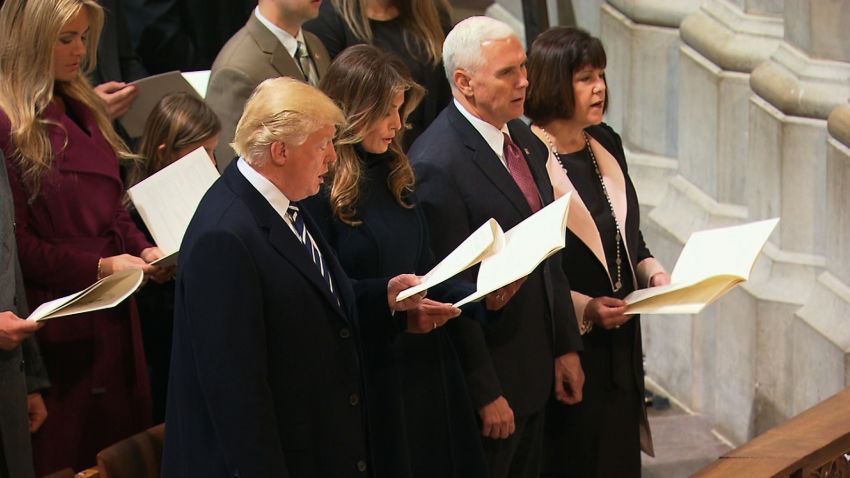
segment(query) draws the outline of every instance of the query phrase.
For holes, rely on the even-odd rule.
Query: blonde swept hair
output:
[[[416,55],[415,45],[420,46],[425,54],[427,62],[432,65],[438,65],[441,60],[442,45],[445,35],[440,19],[439,7],[443,9],[446,13],[450,12],[450,4],[445,0],[402,0],[394,2],[399,11],[398,20],[401,22],[405,47],[410,55]],[[342,17],[346,25],[353,33],[356,38],[371,45],[373,41],[373,33],[366,13],[369,0],[332,0],[333,5]]]
[[[400,92],[404,92],[404,101],[400,113],[403,126],[389,144],[391,170],[386,184],[399,205],[408,208],[414,207],[405,197],[413,191],[414,181],[413,170],[401,144],[408,116],[418,106],[424,95],[424,89],[413,81],[405,64],[396,56],[369,45],[357,45],[347,49],[337,56],[319,85],[330,98],[337,102],[346,115],[347,123],[338,134],[336,141],[337,161],[331,168],[332,181],[330,200],[332,211],[342,222],[351,225],[358,225],[356,205],[360,196],[361,176],[363,164],[355,149],[374,123],[388,113],[393,98]]]
[[[103,101],[98,97],[85,75],[95,68],[97,47],[104,20],[103,10],[96,0],[6,0],[0,10],[0,36],[3,40],[0,49],[0,106],[9,119],[11,125],[10,138],[15,150],[11,159],[17,163],[24,184],[32,200],[38,195],[42,181],[50,169],[55,157],[47,128],[58,123],[40,117],[57,93],[81,103],[92,111],[99,129],[118,157],[133,158],[124,143],[113,129]],[[82,61],[81,69],[73,80],[66,82],[55,81],[54,64],[54,49],[62,27],[75,18],[84,9],[87,14],[90,27],[86,39],[86,53]]]
[[[127,189],[179,159],[176,152],[191,145],[205,141],[221,132],[221,123],[213,110],[202,100],[191,94],[178,92],[165,95],[156,105],[147,118],[139,149],[140,160],[131,171],[127,183]]]
[[[244,112],[237,125],[234,140],[231,147],[250,164],[257,166],[264,164],[270,158],[270,148],[272,144],[279,141],[297,146],[303,144],[309,135],[327,125],[340,126],[346,121],[343,113],[335,103],[317,88],[289,77],[279,77],[266,80],[259,84],[245,105]]]

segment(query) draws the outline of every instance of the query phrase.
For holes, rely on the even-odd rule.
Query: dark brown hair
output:
[[[165,95],[156,105],[146,121],[139,150],[141,162],[131,169],[126,188],[131,187],[179,159],[176,155],[179,150],[206,140],[221,132],[221,123],[211,108],[202,100],[188,93],[178,92]]]
[[[605,51],[601,41],[582,29],[571,27],[553,27],[538,36],[533,43],[527,60],[528,86],[524,107],[526,116],[537,124],[545,123],[553,119],[568,119],[573,116],[575,107],[574,91],[572,87],[574,73],[588,66],[595,68],[605,68],[607,63]],[[604,108],[606,109],[609,102],[607,87]]]
[[[396,56],[370,45],[356,45],[345,50],[335,59],[321,81],[320,87],[344,112],[347,123],[338,133],[335,143],[338,158],[331,171],[333,177],[330,195],[331,206],[334,214],[343,222],[350,225],[358,225],[356,206],[360,193],[361,160],[355,150],[355,145],[362,142],[363,136],[374,123],[386,114],[394,96],[403,91],[404,99],[400,114],[403,127],[399,129],[388,150],[393,154],[387,185],[398,203],[404,207],[413,207],[405,197],[413,190],[414,180],[413,170],[402,148],[401,143],[408,116],[416,107],[424,95],[424,89],[413,80],[405,64]]]

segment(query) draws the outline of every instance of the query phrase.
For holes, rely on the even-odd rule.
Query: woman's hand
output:
[[[662,271],[655,274],[650,278],[649,282],[649,286],[652,287],[661,286],[670,284],[670,275],[666,272]]]
[[[452,304],[442,303],[429,299],[422,299],[418,307],[407,311],[407,332],[414,333],[428,333],[443,325],[450,320],[462,314],[460,309],[452,306]]]
[[[426,295],[426,291],[421,292],[402,301],[396,301],[397,296],[403,291],[411,287],[418,285],[421,281],[418,276],[411,274],[401,274],[390,279],[387,286],[387,297],[389,308],[392,312],[405,311],[417,308]]]
[[[141,258],[128,254],[121,254],[115,256],[105,257],[100,259],[98,270],[98,280],[109,276],[117,272],[128,269],[140,269],[144,270],[150,266]]]
[[[526,276],[496,290],[485,296],[485,302],[487,310],[492,311],[497,311],[504,307],[516,293],[523,284],[527,280],[527,276]]]
[[[129,111],[129,109],[139,92],[137,86],[121,82],[111,81],[94,87],[95,93],[103,100],[106,105],[108,117],[113,120],[121,117]]]
[[[149,264],[165,256],[164,253],[157,247],[151,247],[143,250],[140,255],[141,257],[147,264],[144,270],[147,277],[157,283],[162,283],[166,282],[172,278],[176,268],[173,266],[165,268]]]
[[[625,301],[610,297],[604,296],[595,298],[589,301],[584,312],[584,318],[590,321],[594,324],[610,330],[610,329],[617,328],[628,321],[631,317],[625,315],[627,304]]]

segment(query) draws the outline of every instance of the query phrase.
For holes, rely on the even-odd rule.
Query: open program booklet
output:
[[[624,299],[629,304],[626,314],[650,313],[655,314],[696,314],[740,283],[746,281],[761,250],[780,219],[775,218],[742,225],[708,230],[693,233],[685,245],[671,275],[671,281],[669,285],[636,290]]]
[[[82,291],[43,303],[30,314],[27,320],[34,321],[40,321],[115,307],[124,300],[138,288],[142,282],[144,275],[141,269],[127,269],[113,274],[96,282]]]
[[[491,218],[474,232],[453,251],[423,277],[421,283],[400,293],[397,300],[402,300],[436,285],[481,262],[476,283],[477,291],[453,305],[457,307],[479,300],[488,294],[529,274],[544,260],[564,247],[566,226],[571,194],[567,194],[524,220],[505,233],[495,220]]]
[[[137,184],[127,191],[131,199],[157,245],[166,256],[152,263],[165,267],[175,264],[180,246],[186,230],[203,196],[220,175],[204,148],[198,148],[190,153]]]

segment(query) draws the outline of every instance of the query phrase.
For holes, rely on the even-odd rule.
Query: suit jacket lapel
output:
[[[531,215],[531,210],[525,197],[509,172],[495,153],[479,133],[460,112],[452,101],[450,106],[452,114],[449,118],[455,128],[460,132],[466,147],[473,151],[472,159],[485,175],[510,202],[523,218]]]
[[[268,231],[269,243],[283,258],[289,262],[305,277],[309,280],[343,318],[347,320],[347,315],[342,310],[321,275],[316,265],[308,255],[303,245],[296,237],[286,223],[268,202],[242,175],[238,170],[235,160],[226,170],[224,176],[231,188],[248,206],[253,212],[259,226]],[[307,224],[308,230],[313,234],[317,230],[315,224]],[[333,278],[336,283],[341,280],[336,273]],[[326,255],[326,246],[321,252]]]
[[[303,33],[305,42],[307,46],[310,56],[316,68],[316,72],[320,80],[326,72],[329,66],[330,60],[324,53],[324,47],[321,43],[321,41],[310,32],[304,31]]]
[[[611,278],[608,269],[600,234],[592,217],[584,202],[569,179],[565,172],[561,169],[560,173],[563,174],[563,182],[564,190],[556,193],[556,197],[561,197],[569,192],[573,192],[567,224],[568,229],[582,241],[592,252],[602,267]]]
[[[592,253],[608,276],[612,283],[600,235],[596,225],[587,207],[567,174],[547,144],[549,155],[546,166],[554,192],[554,197],[557,199],[573,191],[570,203],[570,211],[568,216],[567,227]],[[538,128],[534,127],[535,134],[542,135]]]
[[[625,225],[628,212],[625,183],[625,178],[621,168],[614,157],[595,139],[591,135],[590,140],[591,147],[598,164],[601,173],[609,196],[612,202],[620,230],[625,234]]]
[[[248,31],[255,40],[262,51],[269,56],[269,61],[272,67],[282,76],[287,76],[299,79],[304,80],[303,74],[293,58],[288,52],[275,35],[266,28],[252,13],[247,23]]]
[[[592,136],[590,136],[590,144],[597,161],[607,191],[615,212],[618,226],[621,232],[626,258],[630,264],[635,264],[631,259],[632,253],[629,249],[628,231],[626,227],[628,212],[628,203],[625,176],[621,167],[613,155]],[[630,267],[633,284],[636,289],[638,286],[634,267]]]
[[[48,126],[48,132],[55,156],[55,167],[59,170],[65,172],[83,173],[101,175],[112,181],[113,185],[119,188],[124,186],[120,183],[118,161],[111,147],[103,136],[98,126],[93,112],[75,100],[64,98],[66,112],[63,112],[55,102],[51,102],[43,112],[44,118],[56,122]],[[72,109],[82,126],[73,120],[69,114]],[[74,151],[81,154],[73,154],[69,151]]]

